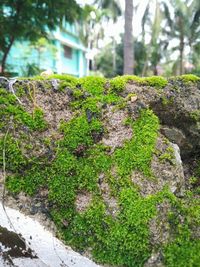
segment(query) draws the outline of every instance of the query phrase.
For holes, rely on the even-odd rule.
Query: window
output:
[[[68,46],[64,45],[63,44],[64,53],[64,57],[68,58],[69,59],[73,58],[72,57],[72,48]]]

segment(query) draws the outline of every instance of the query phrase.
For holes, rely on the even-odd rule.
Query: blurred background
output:
[[[0,0],[0,74],[6,76],[33,76],[47,70],[54,73],[72,75],[78,77],[89,75],[96,75],[110,77],[125,74],[133,74],[141,76],[158,75],[169,76],[190,73],[200,75],[200,0],[75,0],[32,0]]]

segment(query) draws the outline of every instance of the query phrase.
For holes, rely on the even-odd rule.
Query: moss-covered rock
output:
[[[198,193],[199,165],[197,164],[200,152],[199,109],[200,94],[198,87],[199,79],[190,75],[167,80],[162,77],[154,77],[142,78],[134,76],[117,77],[110,80],[100,77],[85,77],[80,79],[66,75],[55,75],[46,79],[38,77],[18,80],[14,83],[12,92],[8,91],[8,84],[3,83],[0,92],[0,169],[0,176],[6,166],[6,180],[7,196],[18,197],[19,206],[31,211],[35,205],[41,204],[37,210],[46,214],[55,222],[60,236],[66,243],[79,251],[88,253],[98,262],[118,266],[138,267],[143,266],[184,266],[188,267],[197,266],[200,260],[199,249],[199,231],[195,231],[199,224],[199,202]],[[184,174],[178,146],[171,142],[177,143],[185,160],[188,156],[196,167],[193,173],[191,168],[186,171],[193,177]],[[31,201],[24,207],[20,201],[21,191],[31,197]]]

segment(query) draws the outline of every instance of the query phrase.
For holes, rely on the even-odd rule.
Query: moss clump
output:
[[[171,227],[174,233],[174,240],[168,244],[164,246],[164,260],[167,267],[174,267],[178,266],[183,267],[199,266],[200,254],[199,255],[200,247],[200,240],[195,237],[196,231],[200,223],[200,203],[199,198],[189,192],[188,196],[185,200],[181,200],[177,199],[174,211],[170,213],[169,218],[170,224],[171,222]],[[181,217],[184,222],[181,222]]]
[[[200,246],[200,242],[199,240],[195,240],[186,236],[182,236],[178,238],[168,246],[165,250],[165,262],[166,266],[171,267],[178,267],[176,266],[183,267],[198,267],[200,258],[199,256]]]
[[[163,78],[165,77],[157,76],[154,76],[150,77],[142,78],[142,81],[141,81],[144,85],[148,85],[152,87],[159,88],[157,89],[161,88],[164,88],[168,83],[167,79]]]
[[[195,83],[200,81],[200,78],[198,76],[191,74],[185,74],[187,75],[178,76],[177,79],[179,79],[183,81],[183,82],[187,84],[190,83]]]
[[[200,77],[197,76],[192,74],[186,74],[184,75],[171,77],[169,80],[169,81],[174,82],[180,82],[186,85],[195,84],[200,81]]]
[[[133,138],[129,141],[125,143],[124,147],[116,150],[114,154],[114,160],[118,167],[118,172],[122,177],[130,174],[132,170],[136,169],[141,171],[147,176],[151,175],[150,164],[154,150],[159,128],[159,123],[158,118],[154,115],[152,111],[148,110],[143,110],[138,120],[132,124],[133,130]]]
[[[59,85],[59,89],[62,91],[66,89],[66,88],[70,88],[72,89],[76,88],[76,87],[78,80],[77,78],[69,75],[52,75],[47,78],[49,79],[59,79],[61,81]]]
[[[156,204],[161,202],[171,194],[164,190],[164,191],[144,199],[133,186],[129,186],[123,185],[117,193],[119,208],[116,218],[114,218],[106,213],[106,207],[101,198],[99,197],[94,198],[89,208],[83,213],[77,214],[72,222],[64,232],[64,237],[73,246],[81,250],[87,247],[92,248],[92,256],[99,262],[122,266],[137,267],[142,266],[149,257],[151,253],[150,238],[150,234],[148,226],[149,222],[156,214]]]
[[[6,183],[6,187],[11,191],[14,193],[19,193],[22,191],[26,193],[31,196],[32,196],[37,193],[37,192],[41,187],[45,187],[46,185],[48,172],[46,170],[47,162],[46,164],[41,166],[41,164],[37,163],[39,164],[35,164],[29,169],[25,169],[30,165],[26,164],[23,169],[22,172],[19,172],[14,175],[11,175],[7,177]]]
[[[190,118],[195,122],[196,122],[200,121],[200,110],[196,110],[190,113]]]
[[[79,79],[78,82],[83,88],[86,91],[94,96],[98,96],[103,94],[104,90],[105,82],[106,84],[106,79],[102,77],[98,77],[88,76],[89,77],[84,77]]]
[[[174,150],[173,148],[169,146],[164,153],[159,156],[159,160],[162,161],[166,161],[164,162],[168,161],[172,164],[174,164],[175,155],[174,154]]]
[[[6,167],[8,170],[13,172],[20,171],[26,163],[26,160],[21,151],[20,146],[20,141],[16,139],[14,139],[9,133],[6,137],[6,134],[4,137],[0,138],[0,152],[1,150],[0,157],[0,168],[4,169],[3,168],[3,150],[5,151],[6,163]]]
[[[11,117],[13,118],[17,125],[18,124],[22,124],[26,126],[31,130],[36,131],[34,130],[42,131],[46,129],[47,128],[47,124],[44,119],[43,116],[43,112],[40,108],[36,108],[34,109],[32,114],[30,114],[24,110],[24,109],[17,101],[14,95],[11,94],[6,92],[6,90],[1,90],[0,93],[0,108],[1,106],[0,115],[0,121],[2,125],[6,126],[5,121],[7,124]]]
[[[80,146],[88,147],[94,143],[94,134],[98,134],[102,133],[103,130],[102,125],[100,121],[94,118],[89,122],[87,117],[86,114],[73,118],[72,120],[66,123],[63,122],[60,127],[60,129],[64,134],[64,138],[62,142],[62,145],[68,148],[72,152]]]
[[[133,75],[126,75],[122,76],[118,76],[110,80],[110,88],[111,92],[113,92],[118,93],[123,91],[124,90],[127,83],[127,82],[131,81],[140,82],[141,80],[141,78]]]
[[[137,83],[139,85],[144,85],[154,87],[158,89],[164,88],[168,83],[168,81],[164,78],[160,76],[145,77],[145,78],[132,75],[126,75],[122,76],[118,76],[110,80],[111,91],[116,92],[121,92],[124,90],[127,83],[133,81]]]
[[[173,104],[174,102],[174,97],[172,97],[168,98],[163,96],[162,99],[162,105],[165,107]]]

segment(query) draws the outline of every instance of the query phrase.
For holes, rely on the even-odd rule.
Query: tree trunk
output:
[[[112,50],[113,54],[113,72],[115,76],[116,74],[116,41],[114,36],[113,39],[113,52]]]
[[[178,24],[179,22],[180,35],[179,39],[180,45],[180,50],[179,48],[180,54],[180,75],[184,74],[183,60],[184,54],[184,30],[183,19],[181,18],[179,18]]]
[[[133,12],[133,0],[126,0],[125,3],[125,24],[124,43],[124,74],[133,74],[134,72],[134,60],[133,39],[132,30]]]
[[[184,39],[182,35],[180,37],[180,75],[184,74],[183,60],[184,50]]]
[[[14,37],[11,37],[10,42],[5,52],[4,52],[1,64],[1,71],[3,75],[5,73],[6,63],[7,57],[14,42]]]

